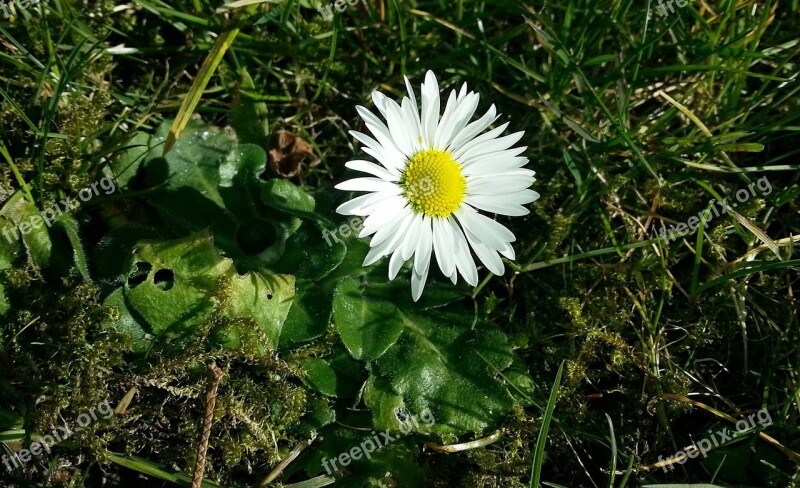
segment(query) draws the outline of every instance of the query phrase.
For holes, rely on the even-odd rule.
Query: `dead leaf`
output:
[[[272,148],[269,152],[269,162],[272,173],[276,176],[282,178],[290,179],[298,176],[303,168],[304,163],[309,168],[317,165],[321,162],[314,153],[312,148],[308,143],[298,136],[287,131],[278,131],[277,136]]]

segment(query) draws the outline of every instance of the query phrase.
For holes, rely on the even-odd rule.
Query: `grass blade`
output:
[[[557,372],[556,377],[544,414],[540,431],[537,439],[534,456],[530,486],[532,488],[539,487],[545,446],[550,423],[552,419],[559,390],[564,366],[564,362],[562,362]]]
[[[202,96],[207,85],[227,51],[240,31],[237,27],[224,32],[219,36],[200,69],[198,75],[184,100],[174,121],[173,122],[164,146],[163,155],[167,154],[188,123],[192,115]]]

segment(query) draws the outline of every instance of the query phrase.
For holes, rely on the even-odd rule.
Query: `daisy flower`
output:
[[[348,180],[336,186],[339,190],[368,192],[339,206],[337,213],[365,217],[360,237],[372,236],[364,267],[390,254],[389,279],[393,280],[403,265],[413,257],[411,288],[414,301],[421,297],[434,255],[442,273],[456,284],[459,273],[473,287],[479,282],[473,252],[488,270],[499,276],[505,272],[500,255],[514,260],[514,233],[479,211],[511,216],[522,216],[530,212],[523,206],[537,199],[539,194],[529,188],[534,181],[535,171],[523,168],[529,160],[521,155],[526,147],[511,148],[522,138],[523,131],[500,137],[509,123],[485,132],[499,117],[494,104],[480,119],[470,122],[478,106],[480,95],[467,91],[466,82],[459,92],[452,90],[440,118],[440,94],[436,76],[429,71],[421,88],[421,113],[410,81],[405,79],[408,94],[399,104],[377,91],[372,93],[373,103],[387,123],[362,106],[356,108],[373,137],[356,131],[349,132],[364,145],[363,151],[379,163],[357,160],[346,162],[346,167],[372,175]]]

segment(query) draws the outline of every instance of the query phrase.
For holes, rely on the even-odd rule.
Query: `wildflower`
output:
[[[499,116],[494,105],[478,120],[470,122],[478,106],[480,95],[467,91],[466,82],[458,94],[453,90],[450,94],[443,114],[440,119],[440,94],[436,76],[429,70],[421,89],[421,114],[418,109],[415,93],[406,77],[408,95],[398,104],[377,91],[372,94],[373,101],[386,123],[361,105],[356,109],[374,137],[355,131],[350,133],[364,145],[364,152],[376,159],[380,165],[364,160],[346,162],[348,168],[373,175],[349,180],[335,186],[339,190],[368,192],[339,206],[337,213],[366,217],[360,237],[372,236],[369,252],[364,262],[365,267],[390,254],[389,279],[393,280],[405,262],[414,257],[411,283],[413,300],[418,300],[425,285],[433,254],[441,271],[455,284],[459,273],[472,286],[477,286],[478,276],[473,251],[487,269],[497,275],[503,275],[504,267],[500,255],[513,260],[515,235],[503,225],[484,215],[480,211],[511,216],[527,215],[530,211],[524,206],[540,196],[529,188],[535,180],[535,171],[522,168],[529,160],[520,155],[526,147],[511,148],[522,138],[522,132],[500,137],[509,123],[483,133]]]

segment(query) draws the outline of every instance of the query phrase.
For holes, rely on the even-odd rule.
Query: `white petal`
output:
[[[449,225],[440,218],[433,218],[432,237],[434,253],[437,261],[442,272],[445,276],[450,276],[455,268],[453,256],[454,238],[451,237]]]
[[[457,105],[454,112],[446,120],[443,116],[442,122],[440,128],[444,127],[441,136],[437,139],[436,144],[439,147],[449,147],[454,138],[463,130],[470,121],[474,114],[478,106],[480,95],[471,93],[465,96],[464,100],[460,101]]]
[[[379,203],[398,194],[399,189],[396,191],[388,191],[374,192],[359,196],[340,205],[336,210],[336,212],[342,215],[352,215],[365,216],[369,214],[365,209],[374,204]]]
[[[466,197],[466,202],[472,206],[485,211],[497,214],[511,216],[521,216],[529,214],[529,210],[519,204],[499,202],[498,200],[498,196],[475,195]]]
[[[362,223],[363,227],[358,237],[365,237],[373,234],[391,224],[399,224],[398,215],[403,215],[403,210],[406,205],[406,201],[401,197],[394,196],[381,201],[377,201],[359,210],[367,216]]]
[[[397,186],[394,183],[377,178],[371,177],[361,177],[347,180],[335,186],[336,189],[348,191],[369,191],[371,192],[376,191],[391,190]]]
[[[409,226],[406,235],[403,245],[400,249],[401,254],[404,261],[410,259],[416,247],[416,245],[419,240],[422,230],[421,228],[423,223],[422,215],[415,213]]]
[[[465,230],[469,231],[480,239],[480,241],[495,249],[504,249],[507,243],[517,240],[511,231],[501,224],[466,207],[462,207],[455,214]]]
[[[423,222],[420,229],[420,237],[415,251],[414,266],[416,271],[421,274],[424,269],[429,265],[432,251],[432,223],[430,218],[426,216],[423,216]]]
[[[494,139],[498,136],[508,127],[509,123],[507,122],[466,142],[462,146],[454,147],[453,155],[457,160],[466,152],[475,147],[485,143]]]
[[[457,239],[458,249],[455,262],[457,268],[469,285],[473,286],[477,286],[478,280],[477,268],[471,255],[468,244],[461,229],[457,228],[455,232]],[[451,221],[452,225],[457,225],[452,219]]]
[[[413,106],[413,102],[405,96],[402,102],[402,113],[405,124],[410,128],[409,130],[412,136],[413,151],[417,152],[425,148],[420,119],[418,110]]]
[[[472,176],[486,176],[497,175],[522,169],[529,161],[526,157],[520,156],[516,157],[498,156],[496,159],[492,154],[483,159],[476,162],[466,167],[462,166],[462,174],[467,177]]]
[[[442,118],[439,122],[433,141],[434,146],[439,147],[445,147],[440,143],[446,136],[450,136],[449,127],[452,127],[451,118],[457,107],[457,97],[456,92],[452,90],[448,98]]]
[[[362,147],[363,151],[377,160],[389,171],[399,177],[401,171],[405,164],[406,158],[399,152],[395,152],[382,150],[378,150],[368,147]]]
[[[515,252],[513,248],[510,243],[503,249],[499,249],[500,254],[504,256],[508,259],[510,260],[514,260],[516,256],[515,257]]]
[[[386,150],[393,151],[402,152],[396,144],[392,135],[388,128],[380,119],[367,109],[361,106],[357,106],[356,109],[358,113],[364,120],[368,129],[372,132],[376,139]]]
[[[400,211],[397,219],[392,221],[379,229],[372,238],[369,244],[372,248],[385,241],[394,242],[389,252],[393,251],[397,247],[397,243],[405,236],[405,232],[411,222],[411,210],[407,207]]]
[[[451,152],[460,147],[487,128],[497,120],[496,108],[493,104],[485,115],[479,119],[469,124],[456,135],[451,142],[447,150]]]
[[[411,133],[415,128],[405,122],[401,107],[393,100],[390,99],[379,92],[373,92],[373,99],[377,106],[382,104],[382,111],[387,121],[388,128],[393,140],[402,153],[409,158],[414,153],[414,137]]]
[[[461,155],[461,159],[464,161],[468,161],[472,159],[478,159],[484,156],[494,153],[508,150],[521,139],[525,132],[518,132],[516,133],[487,141],[478,146],[473,147],[465,151]]]
[[[382,257],[391,253],[396,250],[398,246],[402,244],[402,239],[405,235],[404,231],[410,221],[410,215],[406,215],[397,222],[397,226],[393,230],[385,239],[379,242],[374,242],[377,235],[373,237],[373,242],[371,242],[371,248],[364,261],[363,266],[367,266],[375,262]]]
[[[410,100],[416,112],[417,109],[418,111],[418,107],[416,98],[414,90],[408,77],[404,76],[404,79],[409,97]]]
[[[386,169],[368,161],[362,160],[355,160],[345,163],[346,167],[354,170],[367,173],[387,181],[392,181],[394,182],[399,180],[399,175],[394,175],[388,171]]]
[[[392,255],[391,259],[390,259],[388,276],[390,281],[394,280],[405,261],[401,259],[401,254],[399,250],[396,250]]]
[[[484,244],[468,230],[464,229],[467,240],[474,251],[481,261],[487,268],[488,270],[497,275],[502,275],[504,272],[504,267],[502,261],[495,250],[491,249]]]
[[[502,176],[498,175],[494,177],[488,176],[481,177],[473,177],[467,179],[467,194],[501,195],[516,192],[530,187],[535,180],[532,176],[528,177],[522,176]]]
[[[371,137],[358,131],[351,130],[349,133],[364,145],[363,150],[374,157],[379,162],[389,171],[393,174],[399,175],[406,159],[399,150],[391,150],[384,147],[377,141]]]
[[[412,274],[411,284],[412,290],[412,297],[415,302],[420,298],[425,285],[430,267],[430,261],[428,260],[424,269],[422,273],[418,273],[416,269],[413,269]]]
[[[482,154],[478,154],[481,150],[472,151],[470,154],[462,156],[459,160],[465,168],[473,164],[494,165],[495,170],[499,170],[501,166],[498,164],[504,161],[518,156],[528,148],[526,147],[519,147],[508,150],[493,152]]]
[[[432,71],[428,71],[426,75],[425,81],[422,85],[422,95],[421,120],[424,142],[429,148],[433,143],[438,125],[440,106],[440,96],[438,82]]]

